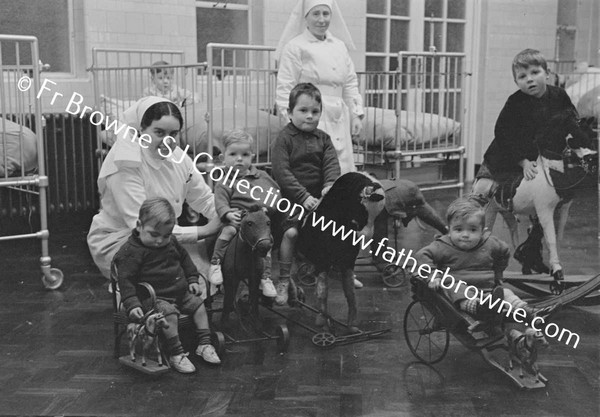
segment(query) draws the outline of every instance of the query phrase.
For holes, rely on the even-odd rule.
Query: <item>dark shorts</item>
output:
[[[203,304],[204,300],[199,294],[195,295],[187,291],[184,294],[176,299],[157,297],[155,307],[158,312],[162,312],[165,316],[175,314],[178,316],[181,314],[193,315]],[[146,300],[143,304],[144,313],[152,308],[149,300]]]

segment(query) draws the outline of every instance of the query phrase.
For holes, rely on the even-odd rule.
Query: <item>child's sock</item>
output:
[[[209,329],[196,329],[196,334],[198,338],[198,345],[204,345],[211,344],[211,339],[210,335],[211,333]]]
[[[289,287],[291,266],[293,264],[290,262],[283,262],[279,262],[280,269],[279,280],[276,287],[277,293],[275,300],[276,304],[281,305],[285,305],[288,300],[288,291]]]
[[[229,241],[224,239],[217,239],[216,241],[211,260],[211,264],[216,265],[216,264],[220,264],[222,260],[224,257],[226,251],[229,244]]]
[[[166,339],[165,343],[167,351],[168,351],[170,356],[173,356],[178,355],[184,353],[184,350],[180,340],[178,336],[173,336],[173,337]]]

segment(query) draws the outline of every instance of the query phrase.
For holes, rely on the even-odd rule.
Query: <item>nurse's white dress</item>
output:
[[[301,82],[311,82],[321,91],[323,102],[323,111],[318,128],[329,134],[337,152],[342,174],[356,170],[353,157],[351,133],[351,117],[364,115],[362,97],[359,92],[357,76],[345,43],[335,37],[328,31],[324,40],[317,39],[306,28],[303,33],[290,40],[283,48],[279,65],[277,80],[276,101],[278,108],[283,114],[287,114],[290,92],[295,85]]]
[[[111,260],[120,247],[128,238],[136,224],[140,207],[144,200],[151,197],[163,197],[169,200],[175,210],[177,217],[181,216],[184,200],[195,210],[209,219],[216,217],[213,194],[201,175],[194,167],[192,160],[178,147],[170,158],[161,161],[152,158],[135,143],[129,143],[120,137],[118,143],[111,150],[102,167],[112,164],[114,172],[99,178],[98,183],[101,196],[101,210],[93,219],[88,236],[88,245],[94,261],[104,276],[109,278]],[[197,244],[198,238],[196,226],[175,226],[173,233],[181,244],[190,244],[185,246],[202,273],[208,263],[199,258]],[[133,153],[136,157],[115,162],[114,157],[120,150],[122,154]]]

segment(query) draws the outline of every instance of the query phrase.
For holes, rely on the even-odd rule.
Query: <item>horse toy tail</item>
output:
[[[127,333],[129,338],[130,358],[132,362],[136,362],[136,346],[141,343],[142,366],[146,366],[146,353],[154,346],[154,350],[157,355],[157,361],[159,366],[163,365],[157,332],[161,329],[167,329],[169,326],[163,313],[152,313],[147,315],[143,318],[141,323],[130,323],[127,327]]]
[[[542,249],[543,229],[540,223],[537,219],[532,219],[532,224],[528,229],[528,238],[515,249],[514,257],[522,266],[522,273],[528,275],[533,273],[533,271],[540,273],[549,274],[551,269],[543,263]]]

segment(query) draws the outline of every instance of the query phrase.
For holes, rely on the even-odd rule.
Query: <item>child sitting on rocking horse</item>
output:
[[[225,147],[224,156],[224,164],[227,168],[231,167],[237,171],[237,184],[244,180],[248,185],[243,187],[251,192],[241,192],[238,186],[230,186],[218,181],[215,187],[215,208],[224,225],[216,242],[211,261],[209,273],[209,281],[214,285],[222,285],[223,279],[221,264],[230,242],[237,233],[240,225],[242,211],[262,203],[262,207],[266,209],[269,217],[274,218],[278,214],[272,201],[270,205],[265,203],[268,198],[268,194],[279,190],[277,183],[264,171],[258,169],[252,165],[253,154],[252,149],[253,139],[250,134],[241,130],[234,130],[222,141]],[[260,285],[264,296],[272,298],[278,295],[271,279],[270,252],[264,259],[262,268],[262,276]]]
[[[526,312],[529,322],[535,316],[546,317],[557,307],[551,306],[537,310],[521,299],[510,290],[501,286],[504,269],[508,266],[510,252],[507,244],[494,236],[488,231],[484,231],[485,213],[482,207],[474,200],[459,198],[448,206],[447,215],[449,234],[437,238],[434,242],[418,251],[414,258],[422,265],[426,264],[441,271],[449,269],[452,276],[456,278],[457,283],[449,288],[444,285],[444,292],[460,310],[468,313],[478,320],[487,321],[499,318],[499,311],[490,308],[489,304],[481,304],[479,296],[475,298],[467,298],[465,291],[467,286],[474,286],[485,294],[491,292],[491,305],[507,307],[511,305],[512,311],[520,307]],[[440,275],[434,273],[428,284],[429,288],[437,290],[443,285]]]
[[[180,313],[192,315],[198,338],[196,354],[212,365],[221,362],[210,340],[210,333],[207,313],[201,297],[201,288],[198,281],[200,275],[188,253],[172,234],[176,221],[176,213],[167,199],[159,197],[146,199],[141,206],[136,226],[128,240],[114,256],[113,261],[116,267],[123,305],[131,321],[140,320],[146,312],[153,308],[164,315],[168,325],[163,331],[167,351],[170,355],[169,362],[174,369],[182,373],[193,373],[196,369],[184,352],[178,333],[178,317]],[[140,282],[147,282],[154,288],[156,295],[156,305],[151,305],[151,299],[140,299],[136,291],[136,284]]]
[[[484,154],[484,160],[476,176],[472,191],[472,197],[485,206],[500,183],[523,174],[525,180],[532,180],[537,173],[536,161],[539,153],[536,143],[551,118],[565,110],[572,111],[575,118],[578,113],[566,92],[561,88],[546,84],[549,74],[546,60],[538,50],[526,49],[516,55],[512,63],[512,72],[514,80],[519,89],[508,98],[496,122],[494,133],[495,137]]]

